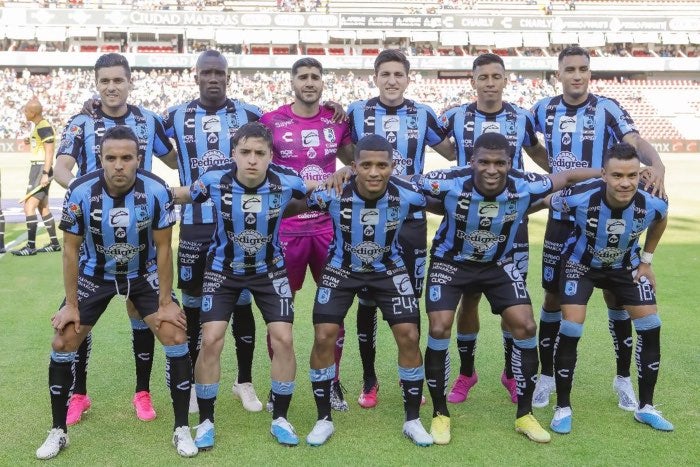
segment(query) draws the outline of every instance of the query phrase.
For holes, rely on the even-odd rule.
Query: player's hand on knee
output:
[[[652,290],[656,293],[656,280],[655,275],[650,264],[644,263],[640,263],[638,267],[634,276],[634,283],[637,284],[644,283],[642,282],[646,281],[650,284]]]
[[[156,330],[160,329],[162,323],[166,322],[171,324],[182,330],[186,330],[187,327],[185,314],[179,306],[175,302],[171,302],[165,305],[160,305],[155,315],[155,326]]]
[[[70,304],[66,304],[51,318],[52,326],[58,333],[62,335],[66,326],[70,323],[73,323],[76,335],[80,332],[80,317],[78,309],[76,306]]]

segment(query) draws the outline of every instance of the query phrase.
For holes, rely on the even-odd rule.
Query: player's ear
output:
[[[353,173],[357,173],[357,168],[355,160],[352,161],[350,166],[353,172]]]

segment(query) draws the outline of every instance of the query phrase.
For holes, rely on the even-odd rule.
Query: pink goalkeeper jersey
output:
[[[332,123],[333,111],[322,107],[316,116],[308,118],[297,116],[291,111],[291,103],[263,115],[260,121],[271,130],[273,138],[273,162],[296,170],[304,180],[322,181],[336,170],[336,155],[338,148],[352,143],[348,122]],[[332,230],[333,226],[329,216],[325,213],[311,211],[283,220],[279,231],[288,235],[309,236],[322,231]]]

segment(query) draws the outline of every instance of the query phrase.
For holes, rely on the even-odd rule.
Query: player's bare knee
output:
[[[170,323],[162,323],[160,327],[156,332],[156,335],[162,345],[167,346],[177,345],[182,344],[187,342],[187,337],[185,331],[181,329]]]
[[[429,313],[429,333],[432,337],[441,339],[450,338],[453,319],[453,314],[446,312]]]

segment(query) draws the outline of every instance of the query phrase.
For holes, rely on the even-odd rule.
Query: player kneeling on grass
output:
[[[563,253],[560,287],[563,319],[555,344],[555,374],[557,394],[557,406],[550,426],[554,432],[565,434],[572,430],[572,414],[570,396],[577,357],[577,344],[582,334],[587,304],[595,286],[610,290],[629,313],[638,335],[635,354],[638,371],[639,404],[634,413],[634,419],[661,431],[673,431],[673,426],[653,407],[653,395],[659,369],[660,355],[660,320],[657,314],[655,290],[656,282],[651,266],[653,254],[666,227],[668,204],[667,199],[655,197],[645,191],[640,183],[640,161],[634,147],[620,142],[607,151],[602,171],[602,179],[582,183],[547,197],[543,203],[557,211],[575,216],[575,228],[565,245],[569,246]],[[643,252],[639,253],[638,239],[646,229],[647,233]]]
[[[310,360],[310,377],[319,418],[308,437],[306,442],[313,446],[323,445],[334,432],[331,414],[331,389],[335,375],[334,348],[340,325],[358,292],[364,291],[375,300],[392,329],[399,351],[398,361],[406,414],[403,433],[419,446],[432,446],[433,441],[420,422],[419,413],[424,377],[424,370],[419,346],[418,305],[398,244],[398,233],[404,220],[412,213],[424,209],[426,199],[413,184],[391,175],[394,167],[392,147],[382,136],[368,135],[361,139],[355,148],[352,166],[355,175],[337,192],[329,193],[325,187],[320,187],[310,195],[307,202],[310,209],[329,212],[333,222],[334,236],[328,262],[320,278],[313,311],[315,337]]]
[[[438,199],[445,216],[436,233],[431,252],[431,263],[428,270],[426,308],[429,319],[429,334],[425,359],[426,375],[434,409],[431,433],[436,444],[448,444],[451,438],[449,413],[447,408],[445,385],[447,380],[446,359],[455,311],[462,294],[484,293],[490,303],[493,313],[500,315],[513,336],[512,369],[517,385],[518,402],[515,429],[537,442],[548,442],[551,436],[539,424],[532,414],[532,398],[537,372],[537,350],[536,329],[529,295],[524,281],[513,260],[512,251],[519,225],[528,208],[555,190],[600,174],[596,169],[580,169],[545,175],[517,171],[511,169],[512,158],[508,140],[500,133],[483,133],[475,142],[470,167],[431,172],[417,179],[426,197]]]
[[[294,170],[272,164],[272,136],[265,126],[256,122],[242,125],[232,138],[233,162],[220,168],[210,169],[189,187],[174,188],[176,202],[181,203],[212,201],[215,210],[216,228],[203,281],[201,314],[202,332],[202,345],[195,367],[195,383],[200,420],[195,439],[196,446],[202,451],[214,447],[214,407],[219,385],[221,369],[220,361],[227,325],[240,294],[246,289],[251,292],[266,322],[273,352],[271,370],[273,405],[273,419],[270,431],[280,444],[291,446],[298,445],[298,438],[293,427],[286,419],[295,384],[296,364],[292,335],[292,326],[294,315],[293,300],[278,236],[280,223],[286,207],[296,199],[301,208],[307,190],[304,182]]]
[[[168,188],[160,178],[139,168],[138,140],[130,127],[118,126],[109,129],[104,133],[101,144],[101,169],[79,178],[72,183],[66,196],[59,228],[65,232],[63,263],[65,300],[51,322],[55,331],[49,368],[49,387],[52,407],[53,425],[46,440],[36,453],[38,459],[51,459],[68,445],[66,417],[68,400],[73,380],[71,369],[76,351],[115,295],[123,295],[133,301],[145,321],[164,346],[166,357],[166,379],[169,383],[175,416],[174,432],[172,441],[180,455],[190,457],[198,454],[188,427],[189,378],[191,363],[186,341],[186,319],[172,292],[173,275],[171,237],[175,217]]]

